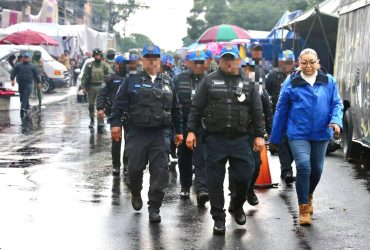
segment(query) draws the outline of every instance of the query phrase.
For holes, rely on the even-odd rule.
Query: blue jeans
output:
[[[327,147],[329,141],[318,141],[296,140],[289,140],[290,149],[291,149],[296,165],[297,174],[296,175],[296,190],[299,204],[309,204],[308,195],[313,193],[316,187],[320,180],[323,169],[323,165]]]

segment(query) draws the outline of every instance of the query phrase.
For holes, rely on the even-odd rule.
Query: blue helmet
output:
[[[122,55],[118,55],[115,59],[115,63],[118,64],[123,64],[127,62],[127,61]]]

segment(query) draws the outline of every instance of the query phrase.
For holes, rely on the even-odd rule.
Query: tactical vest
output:
[[[194,97],[197,88],[200,81],[200,78],[198,83],[193,78],[190,72],[179,77],[179,82],[177,87],[179,100],[182,107],[183,116],[185,116],[189,114],[190,113],[191,103]]]
[[[91,82],[94,83],[101,83],[103,80],[105,75],[104,70],[104,65],[103,67],[102,63],[98,64],[92,63],[91,68]]]
[[[164,127],[168,127],[172,125],[172,121],[171,112],[172,106],[173,94],[169,79],[162,75],[162,80],[158,86],[153,86],[158,84],[156,83],[154,84],[145,79],[145,77],[140,78],[140,81],[133,83],[133,88],[130,92],[131,104],[129,110],[129,123],[133,125],[138,127],[157,128]]]
[[[229,87],[222,78],[218,79],[214,79],[208,91],[208,103],[204,113],[204,118],[206,130],[211,133],[223,133],[238,134],[250,132],[251,117],[250,115],[251,91],[254,85],[240,79],[235,83],[230,83]],[[238,98],[236,88],[242,84],[241,94]]]

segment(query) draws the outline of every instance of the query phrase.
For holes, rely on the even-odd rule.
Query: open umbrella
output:
[[[30,30],[26,30],[24,31],[16,32],[11,34],[0,40],[0,44],[5,44],[24,45],[52,45],[57,46],[59,45],[57,41],[43,33]]]
[[[208,29],[199,37],[198,42],[199,43],[220,42],[230,41],[234,39],[250,39],[251,37],[250,33],[246,30],[234,25],[231,25],[224,24],[220,25],[214,26]]]

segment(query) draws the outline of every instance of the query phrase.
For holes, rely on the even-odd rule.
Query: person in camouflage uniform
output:
[[[88,108],[89,109],[90,123],[89,128],[93,128],[94,124],[95,116],[95,106],[96,98],[100,89],[105,76],[112,72],[110,65],[105,62],[101,60],[103,53],[100,49],[93,49],[93,56],[95,60],[89,63],[85,67],[81,81],[81,86],[84,93],[87,97],[89,105]],[[98,128],[104,127],[104,120],[100,119],[98,121]]]

